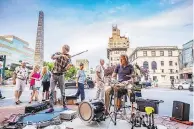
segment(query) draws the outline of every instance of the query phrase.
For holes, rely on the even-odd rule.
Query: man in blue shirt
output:
[[[84,70],[84,64],[82,63],[80,63],[80,70],[78,70],[76,77],[76,87],[78,88],[77,92],[75,96],[79,97],[80,93],[81,95],[81,100],[82,102],[85,98],[84,84],[86,83],[86,76]]]
[[[127,55],[121,55],[120,58],[120,64],[116,66],[116,67],[113,73],[112,77],[113,79],[117,79],[120,82],[127,82],[131,81],[131,76],[134,71],[133,66],[130,64],[129,64]],[[111,87],[107,89],[105,93],[105,100],[106,114],[110,113],[109,112],[108,109],[109,111],[110,97]]]

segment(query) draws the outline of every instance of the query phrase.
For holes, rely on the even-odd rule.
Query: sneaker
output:
[[[51,113],[55,110],[52,108],[49,109],[49,110],[44,113]]]
[[[14,103],[17,105],[19,105],[20,104],[18,100],[17,102]]]
[[[105,114],[106,117],[107,115],[108,117],[109,113],[106,109]]]
[[[22,103],[20,100],[17,102]]]
[[[64,110],[68,110],[68,108],[65,104],[63,107]]]
[[[0,97],[0,99],[5,99],[5,97]]]

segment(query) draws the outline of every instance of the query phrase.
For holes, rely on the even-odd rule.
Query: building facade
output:
[[[9,66],[14,63],[15,64],[19,64],[20,59],[22,61],[23,61],[27,62],[32,65],[34,64],[34,50],[30,48],[29,47],[29,43],[20,38],[17,37],[13,35],[8,35],[4,36],[0,36],[0,55],[6,55],[6,66]]]
[[[183,48],[180,54],[179,61],[180,59],[180,78],[183,79],[192,79],[193,75],[193,66],[194,60],[193,62],[194,58],[193,45],[193,40],[192,40],[188,42],[184,44],[183,43]]]
[[[112,37],[109,38],[108,46],[107,51],[107,57],[109,60],[109,65],[112,65],[110,66],[118,64],[120,62],[119,59],[120,55],[123,54],[127,54],[127,53],[129,46],[129,40],[128,38],[124,36],[120,36],[120,30],[116,27],[118,26],[113,26],[112,29]]]
[[[80,68],[80,63],[83,63],[84,65],[84,69],[88,74],[89,72],[89,61],[86,59],[77,59],[76,62],[76,68]]]
[[[158,79],[158,83],[169,83],[170,85],[170,81],[173,77],[177,82],[179,79],[179,51],[178,47],[174,46],[151,46],[149,47],[139,47],[135,49],[129,57],[129,61],[133,64],[137,63],[139,66],[145,68],[143,69],[148,69],[149,73],[149,78],[152,80]]]
[[[42,67],[43,66],[44,56],[44,15],[43,11],[40,11],[39,14],[38,25],[37,30],[36,43],[35,47],[34,60],[34,65],[38,65]]]

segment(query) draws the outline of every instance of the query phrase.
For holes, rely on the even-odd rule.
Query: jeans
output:
[[[75,96],[79,97],[80,93],[81,95],[81,100],[82,102],[85,98],[84,84],[82,83],[78,83],[78,88],[77,92]]]
[[[53,74],[51,75],[50,84],[51,91],[50,96],[50,107],[52,108],[54,105],[54,96],[55,88],[58,81],[58,85],[61,92],[61,98],[63,102],[63,105],[67,104],[66,103],[65,90],[64,79],[64,75],[57,75]]]

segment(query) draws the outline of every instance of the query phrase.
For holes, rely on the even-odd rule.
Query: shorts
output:
[[[43,92],[48,92],[50,87],[50,81],[46,81],[48,82],[42,82],[43,88]]]
[[[35,85],[31,86],[30,85],[30,90],[39,90],[41,88],[39,87],[35,87]]]
[[[22,80],[17,78],[16,80],[16,84],[15,89],[17,91],[24,91],[26,84],[26,80]]]

